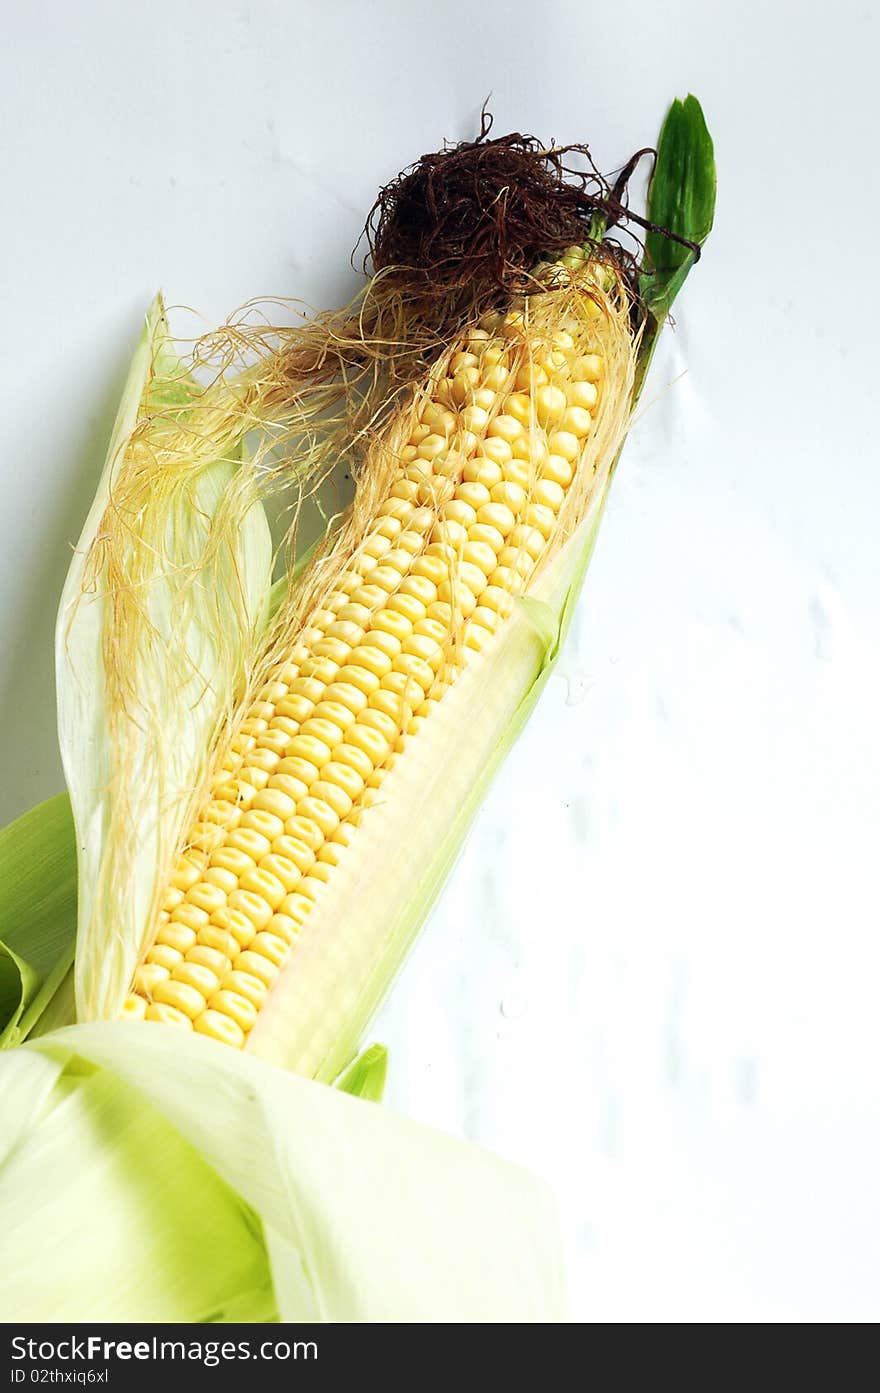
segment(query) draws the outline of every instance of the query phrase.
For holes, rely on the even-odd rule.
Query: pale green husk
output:
[[[11,1048],[25,1038],[59,992],[72,967],[76,926],[76,856],[74,832],[68,796],[62,793],[27,812],[0,832],[0,1048]]]
[[[263,507],[254,500],[243,511],[236,495],[242,434],[220,443],[221,457],[211,452],[212,435],[201,422],[185,457],[162,454],[170,422],[178,439],[201,394],[172,351],[161,299],[153,303],[129,373],[101,480],[65,583],[57,622],[56,675],[61,752],[76,826],[79,904],[75,975],[77,1016],[81,1021],[118,1016],[153,915],[160,877],[167,872],[187,814],[203,778],[212,740],[231,710],[268,611],[273,548]],[[226,520],[234,497],[234,526]]]
[[[374,1104],[313,1083],[199,1037],[144,1024],[103,1023],[66,1029],[0,1056],[3,1128],[0,1138],[0,1223],[7,1259],[0,1274],[0,1307],[7,1321],[85,1320],[206,1321],[554,1321],[564,1318],[556,1217],[549,1193],[535,1178],[481,1150],[416,1125]]]

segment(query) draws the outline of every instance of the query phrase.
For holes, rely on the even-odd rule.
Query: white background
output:
[[[589,143],[608,169],[654,138],[669,98],[694,90],[715,134],[720,183],[716,232],[684,293],[617,478],[592,570],[559,671],[485,807],[462,861],[374,1034],[392,1046],[390,1106],[486,1144],[546,1175],[560,1195],[574,1316],[590,1320],[875,1319],[880,1313],[880,1104],[878,1100],[878,515],[876,73],[880,36],[873,6],[838,0],[830,15],[810,4],[577,3],[273,3],[269,2],[2,3],[2,329],[1,820],[62,787],[54,733],[51,633],[61,578],[96,482],[119,390],[145,306],[157,286],[216,322],[252,294],[296,294],[318,307],[342,303],[357,285],[348,258],[378,185],[424,151],[475,132],[481,100],[491,92],[497,127]]]

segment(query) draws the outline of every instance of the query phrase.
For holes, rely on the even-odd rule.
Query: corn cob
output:
[[[489,314],[440,360],[410,413],[404,443],[384,446],[395,451],[389,486],[353,555],[254,693],[216,770],[160,904],[152,943],[134,977],[123,1014],[177,1025],[244,1048],[266,998],[389,771],[465,665],[488,644],[560,536],[560,515],[583,460],[602,397],[604,364],[589,326],[601,312],[591,294],[595,272],[575,247],[560,261],[539,272],[546,286],[581,289],[554,323],[532,327],[528,300],[506,314]]]

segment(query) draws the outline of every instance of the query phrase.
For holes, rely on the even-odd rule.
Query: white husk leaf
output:
[[[28,1251],[0,1277],[0,1301],[7,1319],[48,1319],[53,1298],[52,1319],[114,1318],[197,1319],[212,1300],[220,1305],[213,1319],[271,1319],[257,1311],[261,1265],[267,1252],[278,1315],[290,1321],[556,1321],[564,1318],[556,1209],[544,1183],[481,1149],[427,1129],[378,1106],[286,1073],[201,1037],[145,1024],[99,1023],[62,1030],[0,1058],[0,1086],[9,1086],[20,1069],[33,1076],[35,1062],[67,1069],[37,1119],[31,1110],[0,1176],[0,1225],[21,1232]],[[230,1308],[237,1280],[255,1293],[247,1315]],[[47,1256],[61,1238],[57,1277],[47,1270]],[[107,1181],[106,1203],[100,1203],[95,1178]],[[124,1289],[124,1306],[113,1289],[116,1280]],[[174,1236],[181,1225],[188,1247]]]
[[[59,608],[56,636],[56,671],[60,746],[76,824],[79,888],[76,995],[79,1020],[117,1016],[154,914],[160,880],[166,874],[195,792],[201,784],[212,739],[232,707],[268,605],[272,546],[262,505],[252,502],[229,522],[227,503],[238,471],[232,448],[183,460],[161,458],[161,425],[199,393],[171,351],[163,305],[158,297],[152,306],[128,378],[97,493],[70,567]],[[158,482],[144,506],[128,507],[117,495],[134,467]],[[110,552],[117,569],[108,581]]]

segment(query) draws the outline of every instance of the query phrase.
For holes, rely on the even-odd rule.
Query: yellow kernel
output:
[[[183,925],[169,922],[160,928],[157,935],[157,943],[166,945],[183,954],[196,942],[197,935],[194,930]]]
[[[513,546],[506,546],[499,555],[499,561],[502,566],[511,569],[523,578],[529,575],[534,567],[534,561],[524,550]]]
[[[342,738],[342,728],[326,718],[313,716],[301,726],[300,736],[320,741],[329,751]],[[317,765],[319,761],[312,758],[311,762]]]
[[[326,688],[326,700],[343,705],[350,711],[352,715],[356,716],[366,703],[366,697],[360,690],[348,682],[335,682]]]
[[[209,866],[204,873],[206,883],[218,886],[224,893],[224,903],[228,893],[236,888],[238,883],[238,877],[228,870],[218,866]]]
[[[502,439],[512,446],[513,444],[523,432],[523,423],[514,416],[505,413],[497,416],[493,419],[488,429],[488,436]]]
[[[330,757],[330,749],[325,742],[313,735],[305,735],[301,733],[291,740],[289,748],[290,755],[302,758],[319,769]]]
[[[567,408],[562,417],[561,424],[563,430],[569,432],[577,438],[582,439],[589,434],[592,426],[592,420],[589,411],[581,407],[573,406]]]
[[[158,983],[153,992],[154,999],[160,1003],[175,1008],[192,1020],[205,1010],[205,1001],[201,992],[196,988],[186,983],[169,979]]]
[[[454,583],[450,581],[443,584],[440,588],[441,599],[452,605],[459,614],[466,618],[476,606],[477,602],[476,596],[464,584]]]
[[[276,750],[265,746],[261,746],[248,753],[244,761],[244,769],[257,769],[268,774],[272,774],[282,755]]]
[[[594,383],[586,381],[573,381],[567,385],[567,397],[570,407],[579,407],[589,411],[593,411],[598,399],[598,390]]]
[[[602,358],[594,354],[587,354],[577,357],[572,365],[571,376],[576,381],[598,382],[602,375],[603,367]]]
[[[444,522],[451,521],[459,524],[467,528],[475,519],[475,510],[470,504],[460,497],[456,497],[444,504],[441,511],[441,516]]]
[[[285,823],[285,830],[288,836],[302,843],[313,852],[317,851],[324,839],[321,829],[308,815],[300,814]],[[291,855],[291,860],[296,858]]]
[[[554,513],[558,512],[565,498],[565,490],[560,484],[545,477],[536,482],[531,495],[531,502],[551,508]]]
[[[251,1030],[256,1020],[257,1014],[257,1009],[253,1003],[246,998],[231,990],[221,989],[212,996],[210,1002],[210,1010],[221,1013],[231,1019],[242,1031],[247,1032]]]
[[[415,482],[408,480],[399,480],[392,486],[391,493],[392,497],[410,503],[414,501],[418,492],[418,486]]]
[[[327,700],[319,704],[315,709],[315,717],[331,722],[339,731],[344,731],[354,721],[355,717],[348,707],[337,701]]]
[[[130,993],[126,998],[122,1010],[122,1017],[126,1019],[143,1019],[148,1009],[148,1004],[144,998],[134,993]]]
[[[285,893],[289,893],[295,886],[301,877],[301,871],[295,863],[282,855],[272,854],[260,860],[260,869],[274,877],[282,886]]]
[[[570,483],[574,473],[571,462],[558,455],[550,453],[541,468],[541,477],[558,485],[565,489]]]
[[[240,828],[236,830],[236,835],[258,836],[270,841],[283,830],[282,819],[265,809],[252,808],[243,815]]]
[[[370,633],[377,631],[386,633],[400,641],[411,631],[411,621],[406,616],[394,610],[386,610],[373,616]],[[364,699],[361,705],[366,704]]]
[[[324,845],[319,853],[318,860],[334,867],[338,865],[341,857],[344,853],[344,847],[332,841],[327,841]]]
[[[273,857],[277,856],[290,863],[302,873],[308,870],[314,859],[315,852],[311,845],[299,837],[286,834],[273,843]],[[279,880],[283,878],[279,873]]]
[[[230,969],[230,955],[207,944],[199,943],[187,953],[187,961],[211,970],[218,979]]]
[[[560,456],[565,460],[573,464],[578,460],[580,453],[580,443],[577,436],[569,431],[556,431],[549,436],[548,445],[551,453]]]
[[[147,1020],[173,1025],[192,1030],[192,1021],[189,1015],[173,1006],[154,1002],[146,1007],[145,1016]]]
[[[322,771],[322,780],[336,784],[353,800],[360,794],[364,781],[358,773],[350,764],[334,759]],[[411,643],[418,641],[414,637],[406,642]]]
[[[483,407],[476,405],[468,405],[461,411],[461,420],[466,430],[478,436],[486,429],[489,419],[488,413]]]
[[[213,923],[201,930],[196,947],[213,951],[230,960],[235,959],[241,950],[241,945],[233,934]],[[256,931],[254,926],[250,925],[250,938]]]
[[[426,608],[425,604],[412,594],[401,593],[390,597],[388,604],[388,609],[403,616],[411,625],[419,619],[425,617]]]
[[[528,505],[525,512],[525,520],[530,524],[538,529],[547,540],[550,536],[557,521],[553,510],[540,504],[533,503]]]
[[[271,910],[266,900],[258,894],[246,889],[240,889],[231,893],[229,897],[229,907],[245,915],[255,926],[258,930],[262,928],[271,916]],[[247,873],[242,879],[242,884],[247,878],[259,875],[257,871]]]
[[[303,879],[301,893],[313,903],[318,898],[324,887],[325,882],[321,880],[316,876],[311,875]],[[316,862],[316,867],[322,864]]]
[[[350,664],[340,670],[340,679],[355,686],[368,695],[379,685],[379,678],[374,673],[360,664]],[[328,749],[322,763],[331,757]]]
[[[251,918],[240,909],[228,907],[217,912],[212,918],[209,928],[213,927],[228,933],[240,948],[247,947],[257,930],[257,926]],[[208,929],[203,929],[199,936],[199,942],[228,952],[226,947],[221,949],[221,945],[207,938]]]
[[[299,925],[293,918],[282,912],[275,913],[267,926],[266,932],[279,938],[289,945],[293,943],[299,932]],[[325,842],[325,846],[330,844]]]
[[[390,540],[376,533],[367,537],[362,547],[362,554],[379,559],[389,550],[392,544]],[[348,636],[351,627],[344,622],[331,625],[331,637],[350,642],[352,641]]]
[[[264,901],[274,910],[284,897],[286,890],[281,881],[267,870],[261,867],[246,872],[240,879],[240,892],[246,892]],[[244,907],[236,897],[236,891],[230,897],[230,904],[245,911]],[[248,915],[256,923],[253,913]]]
[[[267,958],[263,954],[247,950],[241,954],[237,960],[237,970],[246,972],[256,977],[268,987],[272,986],[278,975],[277,967]]]
[[[459,485],[456,491],[457,495],[473,505],[473,487],[480,487],[488,489],[503,476],[500,463],[494,459],[489,457],[488,453],[473,458],[466,463],[463,472],[463,483]],[[464,488],[469,491],[463,493]]]
[[[208,912],[184,901],[173,909],[171,916],[171,921],[181,924],[186,927],[197,931],[208,922],[209,916]]]
[[[518,392],[532,392],[549,381],[548,377],[543,368],[536,364],[527,363],[519,368],[515,380],[515,386]]]
[[[382,648],[379,644],[371,643],[368,638],[366,643],[352,651],[351,657],[352,663],[376,677],[381,678],[391,667],[391,658]],[[334,744],[342,738],[342,731],[339,731]]]
[[[226,904],[226,893],[219,887],[203,880],[186,893],[186,901],[202,909],[209,915]]]
[[[183,960],[183,953],[179,950],[165,944],[157,942],[147,954],[146,959],[148,963],[157,964],[171,971],[177,964]]]
[[[245,1033],[237,1023],[230,1017],[222,1013],[209,1008],[204,1010],[195,1019],[193,1023],[194,1029],[198,1032],[234,1048],[242,1048],[245,1041]]]
[[[515,524],[516,519],[511,509],[504,504],[495,502],[484,505],[477,513],[478,521],[481,525],[493,527],[504,536],[508,534]]]
[[[225,975],[222,986],[224,990],[228,989],[247,999],[259,1010],[265,1000],[267,992],[267,987],[265,983],[250,973],[241,971],[236,968]]]
[[[254,941],[251,951],[259,952],[271,962],[278,966],[282,965],[289,953],[289,944],[281,937],[267,931],[259,934]]]
[[[388,749],[388,741],[382,733],[364,723],[358,722],[348,733],[346,745],[341,747],[336,753],[338,758],[342,759],[342,750],[346,748],[353,748],[362,753],[364,758],[369,761],[371,769],[383,759]]]
[[[525,505],[527,498],[525,488],[518,484],[507,479],[493,486],[491,493],[491,500],[496,503],[505,505],[515,514],[519,513]]]
[[[478,368],[467,365],[455,372],[451,384],[451,396],[456,405],[462,406],[469,400],[471,392],[478,382],[480,376]]]
[[[239,786],[251,785],[254,791],[246,801],[251,803],[256,791],[265,787],[268,782],[270,771],[260,768],[253,764],[243,766],[239,781]],[[201,830],[202,834],[199,843],[193,835],[193,844],[199,844],[209,849],[223,838],[206,838],[203,834],[207,824],[203,824]],[[211,847],[206,846],[210,840]]]
[[[480,360],[474,352],[466,351],[458,351],[450,360],[450,368],[453,373],[458,371],[463,368],[477,368]]]
[[[508,546],[523,550],[533,559],[537,560],[544,550],[545,540],[540,530],[527,524],[519,524],[510,534],[508,540]]]
[[[207,998],[218,986],[218,974],[208,966],[192,959],[189,954],[186,960],[175,966],[171,973],[172,981],[189,987],[199,992],[203,998]]]
[[[517,392],[510,395],[505,402],[505,413],[518,421],[523,425],[528,425],[532,418],[533,406],[532,399],[527,393]]]
[[[315,796],[304,799],[300,806],[300,812],[306,817],[313,822],[323,835],[322,840],[332,833],[340,820],[341,814],[338,814],[326,799]]]
[[[496,553],[503,546],[504,540],[503,536],[498,529],[483,522],[478,522],[469,530],[468,539],[470,543],[484,543],[493,549]]]
[[[411,505],[405,500],[395,497],[389,497],[379,506],[378,515],[384,517],[393,517],[400,520],[405,520],[412,510]]]
[[[294,798],[274,785],[274,779],[267,788],[259,792],[254,800],[253,806],[255,810],[266,811],[283,821],[294,813],[296,804]]]
[[[204,809],[204,816],[206,820],[215,822],[222,826],[234,826],[240,817],[241,812],[237,805],[224,798],[211,800]]]
[[[271,839],[251,828],[238,828],[227,835],[226,847],[217,849],[211,856],[212,862],[223,851],[233,850],[242,853],[246,856],[256,860],[270,851]],[[225,864],[233,871],[236,867],[228,861],[224,861],[219,864]]]
[[[183,857],[178,860],[170,879],[170,885],[184,892],[192,887],[200,879],[201,869],[193,860]]]
[[[542,463],[548,452],[548,447],[543,432],[524,432],[513,444],[513,454],[515,458],[525,460],[530,467],[537,467]],[[506,477],[511,477],[506,470]]]
[[[290,738],[290,733],[273,726],[266,732],[259,737],[259,747],[264,750],[268,750],[277,755],[280,760]],[[234,825],[235,819],[231,818],[223,825]],[[230,803],[229,806],[234,813],[238,811],[237,807]],[[210,816],[210,807],[206,812],[206,816]],[[222,821],[219,817],[215,816],[213,820]]]
[[[289,720],[297,723],[307,718],[313,707],[313,702],[301,695],[291,694],[276,705],[276,716],[273,721],[273,727],[279,725],[282,719]]]
[[[432,684],[434,675],[433,670],[425,660],[415,655],[404,653],[394,660],[395,666],[395,671],[414,679],[421,686],[424,691],[428,691]]]
[[[537,418],[543,426],[561,419],[566,409],[567,403],[565,393],[561,387],[549,383],[538,388],[535,394],[535,401]]]
[[[301,925],[311,912],[313,905],[312,900],[300,892],[294,892],[286,898],[281,907],[281,912],[292,919],[296,924]]]
[[[170,968],[164,967],[159,963],[142,963],[140,967],[136,968],[134,982],[135,992],[141,992],[143,996],[151,996],[160,982],[164,982],[171,974]]]
[[[178,888],[169,886],[164,892],[161,904],[163,910],[170,912],[178,904],[184,899],[184,892]]]
[[[467,525],[472,523],[473,518],[469,517],[466,525],[452,518],[444,517],[435,524],[431,534],[432,542],[447,545],[456,551],[463,545],[467,535]]]
[[[490,632],[480,624],[469,622],[465,629],[463,637],[465,647],[478,652],[482,651],[491,636]]]

